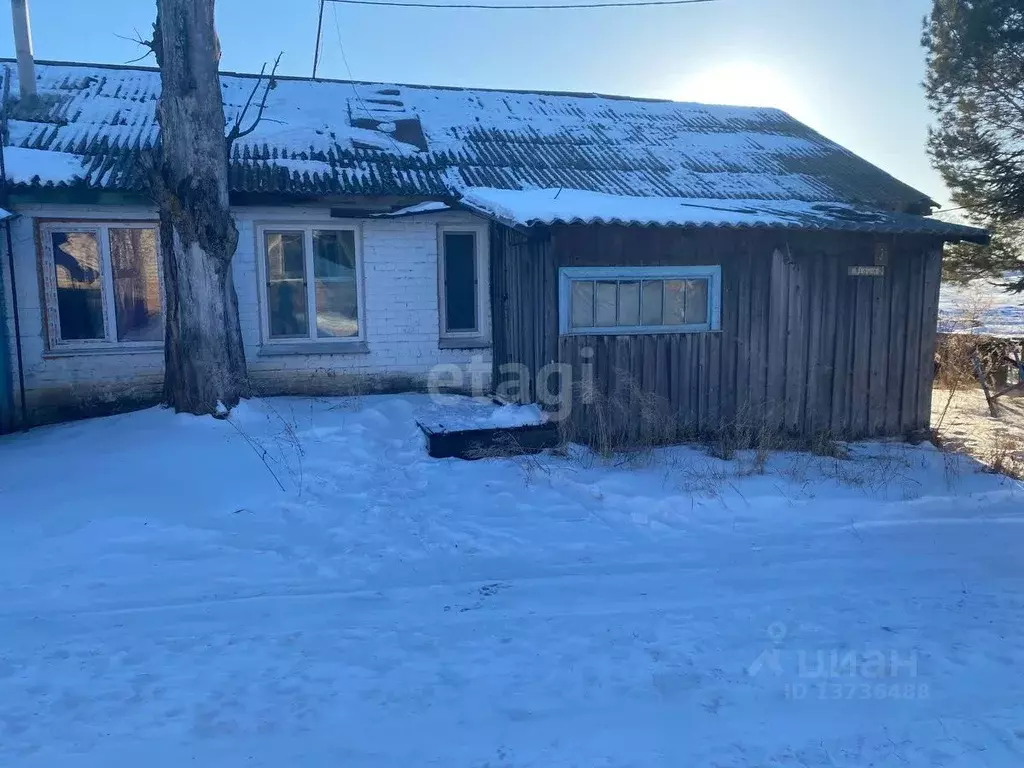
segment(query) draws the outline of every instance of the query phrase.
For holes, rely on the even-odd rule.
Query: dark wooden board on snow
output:
[[[538,453],[546,449],[556,447],[560,442],[558,426],[555,422],[509,427],[480,428],[464,430],[434,430],[423,424],[417,423],[426,436],[428,454],[434,458],[447,458],[451,457],[469,460],[492,457],[525,455]]]

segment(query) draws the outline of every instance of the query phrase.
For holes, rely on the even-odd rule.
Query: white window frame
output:
[[[165,341],[118,341],[117,336],[116,306],[112,298],[114,293],[113,274],[111,265],[109,229],[156,229],[157,259],[157,268],[161,299],[161,328],[166,321],[163,266],[160,251],[159,222],[154,220],[109,221],[91,220],[47,220],[38,225],[39,238],[42,249],[42,265],[46,310],[47,336],[50,350],[79,350],[84,351],[109,349],[138,350],[153,350],[162,348]],[[99,250],[99,261],[104,335],[104,339],[65,340],[61,338],[60,323],[52,233],[87,232],[96,234]]]
[[[559,327],[561,335],[630,335],[716,332],[721,329],[721,266],[717,265],[696,266],[640,267],[564,267],[559,269]],[[588,328],[574,328],[571,324],[571,284],[575,281],[638,281],[645,280],[681,280],[704,279],[708,280],[708,322],[700,324],[669,325],[607,326]]]
[[[340,224],[335,221],[327,222],[293,221],[267,221],[255,225],[256,252],[262,344],[269,346],[362,344],[366,341],[365,300],[363,270],[362,227],[358,224]],[[358,335],[343,337],[320,337],[316,334],[315,289],[313,239],[313,230],[320,231],[352,231],[355,245],[355,262]],[[307,337],[291,337],[273,338],[270,334],[270,307],[267,287],[266,232],[299,232],[303,232],[303,241],[306,283],[306,304],[308,331]]]
[[[439,335],[440,340],[451,341],[469,341],[486,342],[490,339],[489,286],[489,230],[485,225],[438,225],[437,242]],[[477,329],[464,331],[447,331],[445,268],[445,234],[473,234],[475,239]]]

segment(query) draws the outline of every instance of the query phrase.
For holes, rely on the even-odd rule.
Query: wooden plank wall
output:
[[[496,225],[494,232],[495,381],[501,381],[501,363],[523,363],[535,379],[521,392],[520,402],[542,402],[535,377],[545,364],[556,360],[570,366],[577,399],[580,381],[591,379],[602,400],[622,399],[624,391],[633,393],[622,410],[631,419],[638,414],[635,392],[653,394],[682,434],[707,434],[738,421],[770,425],[788,433],[807,436],[825,432],[848,438],[912,434],[928,427],[942,244],[922,237],[881,238],[865,235],[714,231],[611,227],[558,227],[538,239]],[[623,336],[559,336],[557,314],[559,266],[602,266],[631,265],[722,265],[722,328],[714,333]],[[884,278],[849,276],[850,266],[874,266],[885,266]],[[573,405],[573,418],[594,419],[593,409]],[[563,395],[573,391],[563,375]]]
[[[491,296],[493,332],[492,352],[495,382],[502,381],[499,373],[524,365],[531,375],[520,377],[523,387],[509,387],[502,393],[523,404],[539,401],[537,372],[546,364],[556,360],[558,354],[557,301],[557,271],[554,267],[550,249],[550,239],[544,230],[532,236],[494,223],[491,230]]]

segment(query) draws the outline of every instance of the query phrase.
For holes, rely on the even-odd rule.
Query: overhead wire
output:
[[[332,11],[339,48],[343,64],[347,73],[350,86],[356,98],[363,109],[371,120],[378,120],[366,103],[356,87],[350,65],[345,50],[342,38],[341,30],[336,8],[332,7]],[[401,155],[407,154],[399,146],[391,134],[385,131],[380,131],[389,141],[398,154]]]
[[[406,2],[402,0],[328,0],[333,3],[369,6],[439,9],[508,10],[559,10],[640,7],[673,6],[708,4],[721,0],[637,0],[633,3],[626,0],[614,0],[610,2],[600,2],[537,4],[445,3],[432,3]]]

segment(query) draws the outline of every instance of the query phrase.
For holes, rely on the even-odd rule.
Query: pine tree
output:
[[[992,245],[987,249],[971,245],[956,245],[947,254],[946,274],[962,280],[1024,268],[1024,2],[1020,0],[934,0],[931,16],[926,19],[922,42],[927,52],[928,71],[924,83],[930,107],[937,116],[937,124],[929,133],[929,151],[934,164],[950,188],[955,205],[963,208],[969,219],[985,226],[993,233]],[[1011,283],[1011,290],[1024,291],[1024,276]]]

